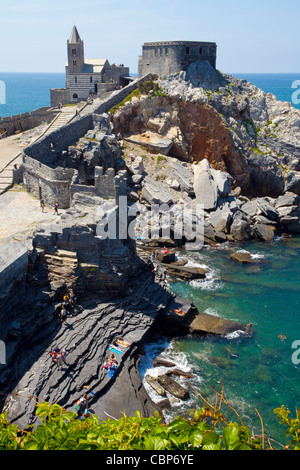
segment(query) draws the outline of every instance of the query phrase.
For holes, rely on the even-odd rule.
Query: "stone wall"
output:
[[[60,104],[64,105],[70,103],[70,91],[67,89],[50,89],[50,99],[51,105],[52,107],[56,107]]]
[[[22,279],[26,274],[28,262],[28,250],[26,246],[22,244],[18,243],[13,243],[15,244],[4,245],[1,247],[0,254],[0,298],[6,294],[12,284],[17,281]]]
[[[93,121],[95,118],[93,114],[102,114],[108,112],[113,107],[122,101],[136,89],[138,88],[139,84],[151,77],[151,73],[135,81],[122,89],[115,92],[108,98],[99,105],[90,105],[90,113],[77,118],[71,122],[50,134],[45,136],[23,150],[23,154],[44,162],[52,158],[51,143],[53,144],[55,149],[59,151],[66,150],[71,145],[75,143],[81,136],[85,135],[87,131],[93,128]]]
[[[176,73],[182,70],[186,70],[191,63],[202,60],[206,60],[210,62],[213,67],[216,68],[216,55],[217,47],[215,43],[207,42],[176,41],[170,42],[164,41],[166,42],[157,42],[145,43],[143,46],[143,55],[139,57],[139,65],[138,76],[141,77],[148,73],[156,74],[162,76]]]
[[[56,115],[56,111],[49,107],[45,107],[33,111],[30,113],[25,113],[8,117],[0,118],[0,133],[5,137],[12,135],[19,132],[22,132],[35,127],[44,123],[45,122],[49,123],[53,120]]]
[[[22,163],[20,167],[14,174],[14,182],[24,184],[29,192],[39,199],[44,199],[47,204],[54,205],[57,201],[62,209],[70,207],[73,195],[78,192],[91,193],[101,197],[115,197],[126,193],[126,179],[121,175],[105,175],[98,173],[96,185],[92,190],[88,189],[82,190],[81,185],[72,185],[75,181],[75,169],[68,168],[68,162],[64,155],[68,154],[68,148],[77,143],[79,139],[101,122],[101,114],[105,113],[125,99],[128,95],[134,91],[143,80],[149,79],[151,74],[117,91],[99,105],[89,105],[87,114],[77,117],[73,121],[40,139],[23,150],[22,155]]]

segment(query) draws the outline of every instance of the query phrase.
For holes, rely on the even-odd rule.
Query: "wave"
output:
[[[164,398],[158,395],[148,383],[145,379],[147,374],[156,378],[160,375],[164,374],[171,369],[169,368],[161,366],[157,367],[153,367],[153,359],[158,356],[174,363],[176,368],[192,374],[193,376],[191,380],[194,386],[200,385],[203,381],[203,379],[198,373],[193,374],[193,367],[189,361],[185,353],[176,349],[176,340],[169,341],[163,338],[154,343],[150,343],[145,346],[145,355],[140,357],[139,372],[145,388],[149,396],[154,403],[158,403],[164,399],[168,398],[171,406],[171,410],[163,410],[164,418],[167,423],[174,419],[176,412],[179,408],[181,413],[190,409],[195,405],[195,397],[191,394],[188,400],[183,401],[166,392],[166,397]],[[178,376],[176,379],[177,383],[188,390],[189,388],[186,377]]]

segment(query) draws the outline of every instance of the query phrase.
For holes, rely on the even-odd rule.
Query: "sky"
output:
[[[138,68],[138,56],[142,54],[142,46],[144,42],[170,40],[210,41],[217,43],[217,68],[225,73],[300,73],[299,23],[300,13],[300,0],[252,0],[248,2],[233,0],[216,0],[212,1],[192,0],[53,0],[0,0],[0,41],[1,45],[0,64],[0,72],[47,72],[64,73],[67,56],[66,43],[75,24],[85,45],[85,58],[107,58],[110,63],[121,63],[129,67],[131,73],[136,73]]]

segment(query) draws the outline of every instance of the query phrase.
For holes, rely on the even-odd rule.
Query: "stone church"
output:
[[[60,103],[63,104],[87,100],[89,96],[104,98],[106,94],[120,87],[126,86],[133,79],[129,74],[129,68],[123,65],[110,64],[108,59],[89,59],[85,58],[84,49],[84,43],[79,34],[76,26],[74,26],[67,44],[67,62],[65,67],[66,73],[66,89],[51,89],[51,106],[56,106]]]

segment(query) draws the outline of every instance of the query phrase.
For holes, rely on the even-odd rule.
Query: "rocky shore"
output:
[[[192,303],[175,296],[168,287],[166,280],[180,279],[186,281],[206,278],[208,269],[189,266],[184,258],[178,259],[177,252],[194,242],[198,226],[203,223],[203,243],[211,245],[231,243],[232,251],[227,257],[233,262],[248,263],[253,262],[247,254],[234,253],[234,243],[252,240],[271,242],[276,234],[300,234],[300,222],[299,111],[245,82],[215,71],[207,64],[191,65],[187,72],[151,81],[114,113],[93,117],[94,127],[67,148],[50,150],[45,157],[36,144],[24,157],[24,165],[15,174],[21,181],[25,171],[33,189],[37,177],[62,169],[65,176],[64,187],[71,191],[68,197],[50,181],[45,186],[49,197],[59,190],[64,197],[66,210],[51,227],[36,231],[33,236],[26,272],[18,281],[8,283],[0,294],[1,340],[5,341],[7,358],[5,365],[0,365],[0,391],[7,399],[1,402],[1,411],[8,411],[8,419],[22,427],[35,422],[34,414],[36,402],[45,400],[73,410],[76,402],[85,391],[89,392],[91,410],[101,419],[142,411],[145,417],[168,405],[165,401],[159,406],[151,401],[136,370],[144,345],[157,330],[166,335],[225,335],[237,330],[247,331],[245,326],[199,312]],[[110,239],[98,236],[97,225],[110,206],[118,207],[118,195],[127,195],[128,212],[138,206],[142,215],[135,220],[135,237]],[[152,239],[150,235],[153,221],[143,224],[143,216],[149,214],[153,205],[159,205],[158,219],[159,239]],[[60,317],[63,297],[73,291],[77,297],[76,306],[71,308],[64,323]],[[49,354],[55,346],[65,350],[67,363],[58,368]],[[102,366],[113,350],[119,364],[112,378]],[[183,221],[183,237],[176,237],[181,220],[175,210],[189,208],[189,217]],[[130,344],[121,351],[111,346],[117,334]],[[159,381],[160,388],[173,386],[173,378],[168,374]],[[162,218],[166,204],[174,209],[166,223]],[[67,140],[62,128],[57,142]],[[199,216],[198,204],[204,209]]]
[[[139,409],[146,417],[156,410],[161,412],[166,403],[159,406],[151,401],[142,384],[137,368],[143,345],[158,330],[168,335],[197,334],[225,334],[236,329],[245,329],[242,325],[199,313],[191,303],[177,297],[169,290],[165,281],[165,270],[159,266],[155,278],[152,273],[153,265],[148,256],[139,257],[132,243],[127,246],[120,241],[99,240],[91,228],[84,226],[69,226],[58,232],[39,231],[35,236],[29,254],[27,270],[23,278],[9,284],[1,298],[1,335],[7,347],[7,364],[0,369],[1,394],[8,397],[2,403],[2,411],[8,411],[8,419],[23,428],[36,421],[34,414],[37,402],[48,401],[74,411],[76,402],[85,392],[90,392],[90,410],[102,419],[112,416],[118,419],[122,412],[132,414]],[[66,320],[62,321],[60,312],[64,296],[72,291],[76,293],[77,299],[75,307],[69,308]],[[118,364],[114,377],[109,377],[103,366],[107,358],[114,351]],[[53,362],[50,353],[56,347],[66,351],[66,361],[61,368]],[[121,351],[112,347],[115,336],[120,334],[129,345]],[[181,316],[174,312],[179,309],[183,310]],[[106,256],[107,264],[103,263]]]

